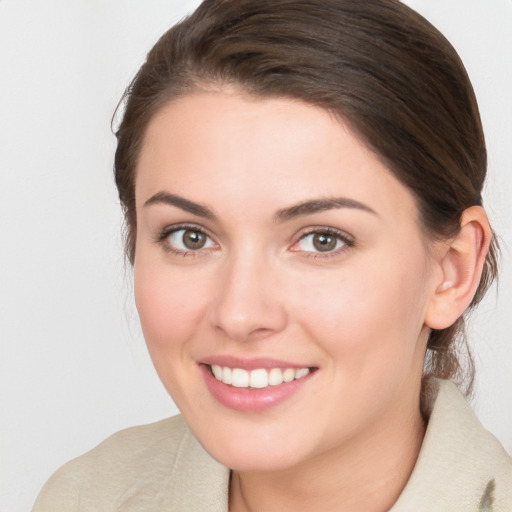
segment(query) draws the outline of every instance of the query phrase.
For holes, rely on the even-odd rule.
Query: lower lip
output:
[[[205,379],[208,389],[215,399],[223,405],[231,409],[242,412],[262,412],[271,408],[285,401],[299,391],[310,378],[312,374],[311,372],[304,377],[282,384],[261,389],[251,388],[239,388],[225,384],[215,378],[212,374],[209,366],[201,364],[200,367]]]

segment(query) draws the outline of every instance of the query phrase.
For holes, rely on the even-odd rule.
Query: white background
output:
[[[0,0],[0,393],[0,512],[28,511],[38,491],[52,472],[63,462],[86,451],[116,430],[132,425],[150,422],[177,412],[154,373],[139,330],[131,296],[130,269],[124,270],[120,232],[121,218],[111,172],[115,141],[108,124],[123,90],[158,36],[199,2],[195,0],[107,0]],[[512,275],[512,171],[512,2],[508,0],[409,0],[410,4],[429,18],[452,41],[465,62],[479,98],[490,155],[490,177],[485,196],[492,221],[501,238],[503,254],[501,282],[498,297],[492,292],[477,314],[471,328],[479,372],[477,394],[473,404],[485,426],[492,431],[512,454]]]

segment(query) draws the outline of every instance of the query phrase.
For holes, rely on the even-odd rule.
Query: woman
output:
[[[115,176],[127,223],[127,255],[134,266],[135,297],[147,345],[160,378],[183,416],[119,433],[57,472],[41,493],[34,510],[366,510],[502,510],[512,509],[512,465],[502,447],[478,422],[451,380],[470,392],[472,369],[465,371],[455,349],[462,336],[464,312],[478,303],[496,272],[496,247],[480,197],[486,170],[485,145],[476,102],[469,80],[453,48],[427,21],[397,1],[289,0],[206,0],[193,15],[171,29],[157,43],[126,93],[125,111],[117,133]]]

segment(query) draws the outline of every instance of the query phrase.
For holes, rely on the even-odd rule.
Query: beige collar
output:
[[[415,468],[402,494],[390,512],[446,512],[450,511],[473,512],[512,512],[512,464],[510,458],[495,438],[484,429],[455,385],[451,382],[432,379],[428,384],[424,409],[429,418],[426,433]],[[228,512],[229,470],[212,459],[189,432],[184,438],[175,461],[172,482],[174,511]]]

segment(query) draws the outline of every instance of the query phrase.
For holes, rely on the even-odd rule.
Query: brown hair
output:
[[[476,99],[465,69],[455,50],[439,31],[417,13],[396,0],[205,0],[193,14],[174,26],[159,39],[124,95],[124,115],[116,134],[118,142],[115,158],[115,178],[127,224],[126,251],[131,264],[135,257],[136,219],[134,187],[137,159],[147,125],[155,113],[170,100],[200,89],[226,84],[235,85],[250,94],[263,97],[276,96],[292,97],[326,109],[340,116],[382,160],[398,179],[412,191],[418,204],[422,226],[431,237],[450,237],[457,233],[462,212],[468,207],[481,204],[481,193],[486,172],[486,149]],[[471,356],[464,373],[458,357],[457,344],[464,343],[464,319],[460,318],[454,325],[444,330],[432,331],[428,343],[425,374],[454,379],[460,384],[466,378],[466,391],[471,388],[474,372]],[[471,306],[478,303],[496,274],[496,243],[493,239],[481,281]]]

